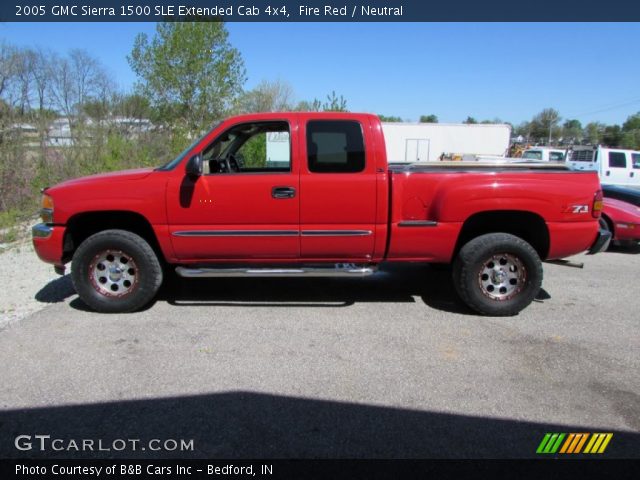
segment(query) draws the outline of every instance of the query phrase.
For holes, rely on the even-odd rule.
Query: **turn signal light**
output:
[[[598,190],[595,195],[594,198],[592,210],[592,216],[595,218],[599,218],[601,214],[603,207],[603,195],[602,190]]]
[[[41,206],[40,215],[43,223],[53,223],[53,210],[54,206],[53,199],[49,195],[43,194],[41,201]]]

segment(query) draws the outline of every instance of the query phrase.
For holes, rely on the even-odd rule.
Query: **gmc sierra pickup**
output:
[[[373,273],[381,261],[453,264],[454,285],[461,299],[476,312],[491,315],[514,315],[528,305],[542,287],[542,260],[558,259],[588,250],[593,254],[607,247],[611,235],[598,229],[602,198],[597,172],[572,172],[559,165],[448,162],[402,165],[388,164],[380,120],[375,115],[343,113],[271,113],[237,116],[221,122],[172,161],[161,167],[104,174],[71,180],[43,190],[41,217],[43,222],[33,227],[33,242],[39,257],[62,273],[69,261],[73,283],[82,301],[99,312],[126,312],[138,310],[153,300],[169,267],[182,277],[281,276],[363,276]]]

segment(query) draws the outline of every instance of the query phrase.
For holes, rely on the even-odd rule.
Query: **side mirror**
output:
[[[186,174],[190,177],[198,177],[202,175],[203,171],[203,163],[202,154],[198,153],[190,158],[187,163],[186,168]]]

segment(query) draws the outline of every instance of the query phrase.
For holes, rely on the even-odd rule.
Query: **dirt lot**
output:
[[[604,457],[640,456],[640,301],[638,293],[639,250],[622,250],[574,258],[587,264],[583,270],[547,265],[540,299],[515,318],[476,317],[457,300],[447,275],[424,266],[389,267],[368,279],[225,279],[168,283],[157,302],[143,312],[130,315],[101,315],[89,312],[75,294],[68,276],[58,277],[35,256],[28,245],[0,253],[1,310],[0,331],[0,359],[3,380],[0,385],[0,457],[71,456],[66,451],[17,451],[13,444],[16,434],[47,434],[60,439],[193,439],[195,450],[171,453],[136,450],[73,453],[73,457],[388,457],[531,457],[545,432],[614,432]]]

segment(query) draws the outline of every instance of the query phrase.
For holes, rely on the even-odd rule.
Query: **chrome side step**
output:
[[[179,276],[187,278],[224,277],[298,277],[302,276],[311,277],[362,277],[370,275],[376,272],[377,267],[369,265],[343,264],[335,264],[325,267],[321,267],[315,266],[311,267],[303,266],[297,267],[275,268],[246,267],[236,268],[214,268],[210,267],[192,268],[180,266],[176,267],[176,272]]]

